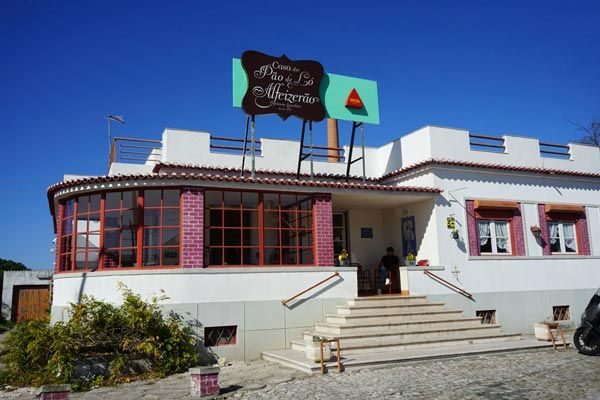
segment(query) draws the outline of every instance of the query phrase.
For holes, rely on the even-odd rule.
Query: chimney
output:
[[[327,147],[332,148],[339,148],[338,122],[336,119],[327,118]],[[328,162],[339,162],[339,151],[334,149],[328,149]]]

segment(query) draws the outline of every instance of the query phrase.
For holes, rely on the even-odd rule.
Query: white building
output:
[[[377,267],[386,247],[393,246],[400,257],[415,251],[417,260],[428,260],[430,268],[402,267],[393,277],[393,291],[424,296],[464,310],[467,315],[492,317],[510,331],[532,332],[532,324],[551,317],[577,319],[600,282],[600,148],[576,144],[548,145],[531,138],[505,136],[498,138],[471,134],[467,131],[428,125],[380,148],[365,148],[365,180],[360,162],[351,165],[351,177],[347,183],[345,162],[313,161],[314,177],[309,177],[310,162],[302,162],[302,175],[297,179],[299,141],[260,139],[255,178],[251,177],[247,155],[245,173],[241,177],[242,156],[228,143],[205,132],[165,129],[161,141],[125,142],[120,154],[122,162],[114,152],[108,176],[65,176],[64,181],[49,187],[48,195],[58,240],[52,311],[53,320],[65,319],[64,309],[84,293],[118,303],[117,281],[148,297],[162,289],[170,297],[163,306],[180,312],[196,325],[199,333],[218,354],[247,360],[258,358],[263,350],[285,348],[305,330],[359,292],[356,263],[361,265],[360,292],[374,293]],[[331,276],[334,271],[340,274],[283,306],[282,301]],[[352,267],[335,267],[340,249],[348,248]],[[127,154],[143,152],[143,163],[126,162]],[[471,294],[475,302],[457,293],[451,284]],[[340,154],[347,161],[349,148],[345,147]],[[362,279],[369,270],[370,283]]]

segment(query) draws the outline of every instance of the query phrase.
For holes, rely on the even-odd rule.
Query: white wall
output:
[[[304,299],[309,298],[349,298],[357,295],[356,268],[284,267],[261,268],[222,268],[133,271],[113,272],[67,273],[55,275],[53,294],[53,307],[63,307],[78,301],[81,294],[88,294],[102,300],[117,304],[121,303],[122,297],[117,285],[121,283],[148,300],[162,290],[169,298],[160,304],[168,304],[277,300],[287,299],[337,272],[341,275],[331,280],[300,297]]]
[[[382,256],[385,255],[385,248],[390,245],[389,240],[384,231],[382,210],[374,209],[350,209],[348,212],[348,228],[349,244],[352,262],[358,262],[366,269],[371,270],[371,278],[376,269]],[[373,228],[373,238],[361,238],[361,227]]]
[[[365,147],[366,176],[370,177],[379,177],[386,173],[432,158],[520,166],[547,168],[576,171],[600,172],[600,151],[598,147],[575,144],[569,144],[570,152],[570,159],[561,159],[542,157],[539,151],[539,140],[516,136],[504,135],[505,152],[499,153],[471,150],[468,130],[431,126],[426,126],[378,148]],[[235,168],[241,166],[241,156],[210,151],[210,134],[206,132],[166,129],[163,133],[162,161],[166,162]],[[282,171],[296,171],[298,158],[299,141],[261,138],[262,154],[256,158],[256,167],[260,169],[274,169]],[[345,174],[346,163],[330,163],[322,159],[314,162],[314,172]],[[362,175],[362,162],[357,162],[350,167],[352,175]],[[353,159],[361,156],[362,147],[356,145]],[[304,162],[302,168],[303,172],[309,172],[309,162]],[[349,146],[343,146],[345,156],[348,157]]]
[[[558,177],[542,177],[535,175],[518,175],[485,171],[477,172],[469,169],[436,167],[429,172],[435,175],[436,186],[445,190],[438,199],[434,217],[438,226],[436,251],[439,258],[439,264],[446,268],[439,275],[471,292],[503,292],[531,290],[588,289],[600,285],[600,259],[595,249],[592,256],[543,256],[529,229],[530,225],[538,225],[537,203],[555,203],[578,204],[587,206],[591,244],[593,249],[600,248],[600,218],[598,211],[600,188],[597,182],[593,179]],[[527,247],[527,257],[469,256],[465,203],[466,199],[493,199],[523,202],[523,231]],[[417,274],[415,279],[411,279],[410,286],[411,293],[451,293],[422,274]],[[455,216],[461,237],[458,241],[451,238],[450,233],[445,227],[447,216]],[[450,272],[456,267],[460,272],[458,276]]]

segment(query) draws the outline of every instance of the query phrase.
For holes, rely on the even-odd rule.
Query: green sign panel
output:
[[[321,82],[320,89],[320,95],[328,118],[342,120],[375,124],[379,124],[379,112],[377,82],[373,81],[340,75],[326,73]],[[243,99],[248,87],[248,80],[240,59],[233,59],[232,65],[233,81],[233,107],[241,107]],[[359,108],[348,106],[348,99],[353,89],[357,93],[363,106]]]

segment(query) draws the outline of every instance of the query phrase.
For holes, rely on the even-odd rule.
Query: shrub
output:
[[[153,297],[149,303],[122,285],[123,305],[117,306],[99,301],[91,297],[84,297],[81,303],[70,305],[71,317],[67,323],[59,322],[51,326],[48,319],[19,323],[5,340],[4,368],[0,372],[0,382],[14,386],[24,386],[60,383],[72,383],[76,389],[85,389],[102,384],[110,384],[148,376],[159,377],[184,371],[198,362],[198,355],[191,329],[183,325],[177,315],[172,313],[166,317],[161,314],[157,302],[167,297]],[[105,372],[77,373],[79,366],[102,359],[107,366]]]

